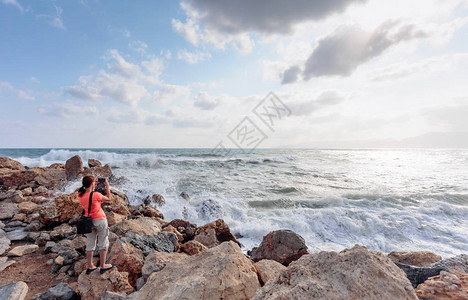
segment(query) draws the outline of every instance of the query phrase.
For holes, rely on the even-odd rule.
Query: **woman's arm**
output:
[[[105,181],[106,191],[106,195],[103,195],[102,200],[103,202],[107,202],[111,201],[111,196],[109,183],[108,182],[106,177]]]

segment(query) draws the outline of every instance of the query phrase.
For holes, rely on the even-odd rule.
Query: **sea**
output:
[[[310,252],[325,251],[339,251],[357,244],[383,252],[429,250],[439,254],[444,258],[468,252],[468,149],[359,149],[347,150],[325,149],[256,149],[246,153],[241,149],[230,149],[229,155],[208,149],[57,149],[0,149],[0,156],[8,156],[29,167],[50,165],[54,163],[63,163],[72,156],[79,155],[85,164],[91,157],[111,166],[114,174],[129,179],[122,184],[112,187],[126,193],[132,204],[141,204],[148,195],[159,194],[164,196],[166,203],[159,208],[167,219],[183,218],[200,226],[221,217],[241,242],[244,252],[259,245],[263,236],[274,230],[289,229],[304,237]],[[78,180],[64,186],[60,192],[69,193],[82,185]],[[189,195],[189,200],[179,196],[183,192]]]

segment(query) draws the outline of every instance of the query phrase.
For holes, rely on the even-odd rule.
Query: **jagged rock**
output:
[[[115,292],[105,291],[101,297],[100,300],[125,300],[126,298],[126,294],[120,293]]]
[[[18,204],[14,203],[1,203],[0,208],[0,219],[11,219],[15,214],[19,213],[18,206]]]
[[[257,270],[257,272],[263,284],[269,281],[270,280],[275,280],[284,269],[285,271],[286,267],[285,266],[273,260],[265,259],[255,262],[255,266]]]
[[[4,254],[10,247],[11,243],[10,239],[7,236],[7,235],[3,229],[0,229],[0,256]]]
[[[196,209],[201,219],[207,219],[220,218],[224,216],[224,211],[221,205],[218,201],[212,199],[208,199],[201,202],[196,206]]]
[[[123,193],[116,190],[111,189],[110,191],[112,195],[118,196],[119,197],[124,201],[127,206],[131,206],[130,205],[127,195]]]
[[[44,247],[44,253],[51,253],[53,248],[56,244],[56,243],[52,241],[48,241],[48,243],[47,241]]]
[[[79,259],[80,256],[78,252],[75,250],[69,247],[63,247],[59,249],[57,253],[57,257],[62,257],[63,259],[63,264],[66,265],[74,263],[75,261]],[[56,263],[59,264],[60,266],[60,263]]]
[[[81,235],[80,235],[78,236],[77,236],[72,240],[70,244],[70,248],[77,250],[81,250],[84,254],[86,247],[87,243],[87,239],[85,236]]]
[[[87,259],[86,258],[76,261],[73,267],[75,274],[80,274],[85,270],[87,269]]]
[[[425,251],[403,252],[393,251],[388,254],[388,256],[392,261],[408,265],[417,266],[422,267],[442,260],[442,257],[430,251]]]
[[[380,299],[412,299],[417,300],[416,294],[404,274],[387,256],[379,252],[372,252],[361,246],[356,245],[352,248],[343,250],[339,253],[333,252],[321,252],[303,256],[299,259],[291,263],[287,269],[282,271],[277,279],[268,281],[255,295],[252,299],[256,300],[263,299]]]
[[[25,201],[25,199],[22,192],[17,190],[7,198],[9,199],[14,203],[20,203]]]
[[[0,157],[0,169],[3,168],[13,170],[25,170],[24,166],[19,162],[8,157]]]
[[[14,248],[8,252],[7,256],[12,257],[19,257],[35,252],[39,247],[36,245],[25,245],[21,246],[18,246]]]
[[[78,287],[77,291],[83,300],[91,300],[100,299],[105,291],[118,292],[127,294],[134,291],[133,287],[129,284],[128,279],[128,273],[124,272],[119,272],[116,267],[102,274],[99,272],[95,271],[87,275],[85,270],[80,274],[78,278]]]
[[[45,225],[41,222],[38,220],[32,220],[28,226],[27,226],[25,230],[30,231],[38,231],[44,227]],[[40,215],[38,213],[37,217],[39,218]],[[34,215],[37,213],[33,214]]]
[[[88,159],[88,164],[89,168],[100,167],[102,166],[102,164],[99,160],[93,159]]]
[[[144,254],[147,255],[154,249],[155,250],[163,252],[173,252],[175,249],[174,243],[166,234],[172,234],[174,233],[163,233],[161,232],[156,235],[138,235],[133,232],[129,232],[124,235],[126,241],[130,242],[133,246],[143,251]],[[175,236],[175,234],[173,238],[177,239]]]
[[[290,230],[279,230],[270,232],[268,235],[264,236],[262,242],[259,247],[256,247],[247,253],[251,256],[252,260],[256,262],[262,259],[272,259],[286,266],[293,261],[297,260],[303,255],[308,253],[304,238]]]
[[[0,286],[0,294],[1,300],[21,300],[25,299],[28,292],[28,287],[26,283],[21,281],[17,282],[13,282],[2,286]]]
[[[179,262],[184,259],[188,257],[188,255],[184,253],[171,252],[171,253],[152,250],[149,254],[145,259],[144,264],[141,270],[142,276],[145,281],[153,272],[157,272],[161,270],[168,264]]]
[[[23,195],[30,195],[34,192],[33,191],[32,187],[27,187],[29,188],[25,188],[21,191]]]
[[[140,215],[153,218],[164,218],[163,214],[157,209],[151,206],[143,205],[136,205],[138,206],[133,206],[131,207],[132,211],[131,210],[132,215],[138,216]]]
[[[110,227],[110,230],[119,236],[121,236],[128,232],[131,232],[142,235],[154,235],[158,234],[161,230],[160,224],[155,220],[151,218],[147,217],[140,217],[136,219],[125,220]]]
[[[169,226],[171,226],[177,229],[177,231],[181,233],[184,239],[183,241],[185,242],[190,240],[194,238],[197,228],[196,224],[191,224],[190,222],[180,219],[175,219],[162,227],[165,228]]]
[[[166,203],[165,199],[162,195],[158,194],[154,194],[151,196],[147,196],[144,201],[144,204],[148,206],[150,205],[161,206],[165,204]]]
[[[13,260],[9,260],[8,262],[8,257],[0,257],[0,272],[1,272],[11,265],[15,263],[17,262]]]
[[[36,177],[35,176],[35,181],[41,186],[43,186],[47,188],[51,188],[60,187],[65,183],[67,179],[66,170],[62,169],[48,168],[46,170]]]
[[[113,212],[121,215],[126,216],[130,215],[130,211],[125,201],[126,200],[122,198],[122,196],[117,193],[113,190],[111,190],[111,201],[109,202],[102,202],[102,207],[105,212]]]
[[[109,252],[109,263],[115,264],[115,266],[121,271],[128,272],[128,278],[129,282],[132,286],[136,287],[136,282],[143,266],[144,260],[145,259],[143,253],[140,249],[135,248],[132,244],[125,242],[119,239],[117,239],[113,244]]]
[[[78,295],[76,293],[67,283],[63,282],[62,282],[57,285],[49,289],[44,293],[36,296],[32,299],[35,300],[71,300],[78,299]]]
[[[28,234],[28,232],[25,232],[25,229],[20,227],[19,228],[15,228],[12,230],[6,233],[6,237],[7,236],[9,240],[14,241],[18,241],[22,240],[26,238]]]
[[[83,165],[81,157],[77,155],[75,155],[66,161],[65,166],[66,179],[69,180],[73,180],[79,178],[81,173],[83,172]]]
[[[14,170],[4,174],[0,173],[0,185],[2,184],[7,187],[19,187],[24,185],[30,182],[34,181],[35,178],[42,173],[44,169],[42,168],[36,167],[28,170],[18,171],[20,170]]]
[[[26,219],[26,214],[22,213],[19,213],[15,215],[11,220],[12,221],[25,221]]]
[[[138,291],[128,296],[128,299],[225,299],[250,299],[260,286],[255,269],[251,261],[245,257],[238,245],[231,241],[209,249],[196,255],[188,257],[179,262],[174,262],[166,265],[161,271],[153,273],[148,279],[146,284]]]
[[[184,239],[183,235],[178,231],[177,230],[177,229],[170,225],[165,227],[161,230],[166,232],[170,232],[174,233],[177,236],[178,242],[182,242]]]
[[[39,234],[41,235],[36,239],[35,243],[39,246],[41,247],[46,245],[47,242],[50,241],[50,234],[47,232],[43,231]]]
[[[40,221],[44,224],[63,223],[67,222],[72,218],[74,214],[81,214],[83,209],[77,197],[77,192],[70,194],[65,194],[55,198],[53,202],[49,206],[43,207],[40,211]]]
[[[468,255],[463,254],[451,258],[445,259],[435,263],[422,267],[417,267],[398,263],[394,263],[403,270],[414,287],[416,287],[420,284],[424,282],[430,277],[439,275],[441,271],[444,271],[454,273],[461,273],[459,272],[468,273]]]
[[[199,242],[195,240],[192,240],[185,243],[180,246],[180,251],[186,253],[191,256],[197,254],[206,250],[207,249],[209,249],[206,246]]]
[[[40,207],[35,203],[33,202],[21,202],[23,203],[19,203],[18,208],[20,213],[23,213],[27,215],[31,214],[39,210]]]
[[[76,234],[76,227],[68,225],[69,224],[64,223],[59,226],[54,228],[55,229],[50,232],[50,236],[51,240],[56,241],[71,237],[72,236]]]
[[[82,173],[84,177],[85,176],[93,176],[96,178],[108,178],[112,176],[113,175],[112,172],[111,167],[107,164],[103,166],[97,166],[92,168],[84,169]]]
[[[217,220],[200,227],[196,230],[194,239],[209,248],[216,246],[223,242],[228,241],[234,241],[240,246],[239,242],[235,238],[231,233],[229,228],[227,224],[221,219]]]
[[[118,214],[114,212],[105,212],[108,224],[108,226],[112,226],[123,221],[125,218],[125,216]]]
[[[442,270],[439,276],[432,277],[427,280],[416,288],[416,293],[419,299],[468,299],[468,274],[454,274],[443,271]]]

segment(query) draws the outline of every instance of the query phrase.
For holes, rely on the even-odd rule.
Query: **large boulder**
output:
[[[65,166],[66,179],[69,180],[74,180],[79,178],[81,173],[83,172],[83,163],[81,157],[77,155],[75,155],[66,161]]]
[[[128,279],[128,273],[124,272],[119,272],[116,267],[102,274],[97,270],[87,275],[85,270],[79,275],[78,280],[78,287],[77,292],[83,300],[91,300],[100,299],[105,291],[117,292],[121,292],[126,294],[130,293],[134,291],[133,287],[129,284]]]
[[[256,262],[262,259],[269,259],[274,260],[286,266],[298,259],[303,255],[308,253],[307,247],[303,238],[299,235],[290,230],[277,230],[269,233],[268,235],[264,236],[260,246],[252,249],[249,253],[251,256],[252,260]]]
[[[67,179],[66,172],[64,169],[48,168],[43,172],[35,178],[35,180],[40,186],[44,186],[50,189],[55,187],[59,188],[60,187],[65,183]]]
[[[19,162],[8,157],[0,157],[0,169],[3,168],[13,170],[25,170],[24,166]]]
[[[112,212],[116,213],[120,215],[126,216],[130,215],[130,211],[124,198],[122,198],[121,193],[119,193],[113,190],[111,190],[111,201],[109,202],[102,202],[102,207],[105,212]]]
[[[61,223],[68,222],[76,214],[82,214],[83,209],[77,197],[78,193],[76,192],[70,194],[65,194],[55,198],[54,201],[47,206],[43,207],[40,211],[40,221],[44,224]]]
[[[179,262],[184,259],[188,257],[188,255],[184,253],[170,252],[172,253],[165,252],[161,252],[153,250],[145,259],[143,267],[141,270],[142,276],[145,280],[154,272],[158,272],[162,270],[166,265]]]
[[[172,233],[160,232],[156,235],[140,235],[133,232],[129,232],[124,235],[123,239],[131,244],[135,247],[143,251],[144,255],[147,255],[153,250],[164,252],[174,252],[177,246],[177,237]]]
[[[233,241],[240,245],[239,243],[231,233],[229,228],[227,224],[221,219],[217,220],[200,227],[196,230],[194,239],[209,248],[214,247],[226,241]]]
[[[26,283],[21,281],[17,282],[13,282],[2,286],[0,286],[0,299],[3,300],[21,300],[25,299],[28,292],[28,287]]]
[[[163,224],[163,228],[169,227],[170,226],[174,227],[178,232],[182,234],[184,242],[188,241],[194,238],[197,229],[197,225],[196,224],[192,224],[189,222],[182,219],[175,219],[164,225]]]
[[[388,256],[392,261],[408,265],[416,266],[420,266],[420,267],[428,265],[442,260],[442,257],[430,251],[423,251],[405,252],[393,251],[388,254]]]
[[[144,216],[154,218],[159,218],[163,219],[164,218],[163,214],[159,210],[154,207],[145,205],[141,205],[131,206],[131,211],[132,215],[137,216]]]
[[[285,266],[273,260],[265,259],[255,262],[255,266],[257,270],[257,272],[261,281],[262,285],[271,280],[275,280],[283,270],[287,269],[286,268]]]
[[[76,293],[67,283],[63,282],[62,282],[44,292],[43,294],[38,295],[33,298],[33,300],[71,300],[78,299],[78,295]]]
[[[102,165],[102,164],[99,160],[93,159],[88,159],[88,164],[89,168],[97,167],[101,167]]]
[[[402,264],[395,262],[395,264],[403,270],[414,287],[416,287],[420,284],[424,282],[430,277],[439,275],[441,271],[444,271],[452,273],[468,273],[468,255],[464,254],[450,258],[446,259],[440,261],[423,267],[419,267]]]
[[[161,227],[159,223],[155,220],[149,217],[140,217],[135,219],[125,220],[112,226],[110,230],[120,236],[121,236],[128,232],[132,232],[141,235],[157,235],[161,231]]]
[[[29,183],[33,182],[35,178],[41,174],[44,170],[44,168],[35,167],[30,169],[21,171],[19,170],[14,170],[10,172],[6,173],[0,173],[0,185],[4,184],[3,185],[7,187],[19,187]]]
[[[113,244],[109,252],[109,263],[115,264],[115,266],[121,271],[128,272],[128,278],[129,282],[132,286],[136,287],[136,282],[143,266],[144,260],[145,259],[142,251],[136,248],[131,244],[118,239]]]
[[[282,271],[277,279],[268,281],[255,295],[252,299],[376,299],[418,299],[410,283],[403,272],[383,253],[368,251],[365,247],[356,245],[352,248],[343,250],[339,253],[333,252],[321,252],[303,256],[298,260],[290,264],[286,270]]]
[[[468,274],[454,274],[443,271],[438,276],[432,277],[427,280],[416,288],[416,293],[420,299],[468,299]]]
[[[96,178],[108,178],[112,176],[113,174],[111,168],[107,163],[105,166],[97,166],[90,168],[85,169],[82,171],[82,175],[85,176],[93,176]]]
[[[161,271],[153,273],[148,279],[146,284],[137,292],[129,295],[128,299],[234,299],[238,300],[251,298],[260,286],[253,263],[243,254],[239,246],[235,243],[231,241],[207,250],[197,255],[191,256],[180,261],[167,264]]]

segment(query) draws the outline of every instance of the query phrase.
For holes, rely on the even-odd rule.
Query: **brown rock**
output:
[[[33,191],[31,187],[27,187],[29,188],[26,188],[21,191],[22,193],[22,195],[30,195],[34,192]]]
[[[56,240],[61,240],[72,236],[72,235],[76,234],[76,227],[68,225],[69,224],[64,223],[59,226],[54,228],[55,229],[51,231],[49,235],[50,235],[51,240],[58,241]]]
[[[86,169],[82,171],[83,176],[93,176],[96,178],[108,178],[112,176],[113,175],[112,172],[111,167],[107,164],[104,166],[98,167],[98,166],[91,168]]]
[[[128,283],[128,273],[124,272],[119,272],[116,267],[102,274],[99,272],[95,271],[88,275],[84,271],[79,275],[78,280],[78,285],[77,292],[83,300],[91,300],[100,299],[102,295],[105,291],[120,292],[127,294],[134,291],[133,287]]]
[[[177,229],[170,225],[165,227],[164,227],[162,231],[170,232],[174,233],[177,237],[179,243],[181,243],[184,239],[182,234],[178,231],[177,230]]]
[[[118,214],[114,212],[105,212],[108,223],[108,226],[112,226],[124,220],[125,218],[125,216]]]
[[[9,197],[9,199],[14,203],[20,203],[26,201],[26,200],[23,195],[22,191],[15,190],[17,191],[13,192]]]
[[[166,203],[165,199],[162,195],[158,194],[154,194],[151,196],[147,196],[144,201],[145,206],[146,205],[150,205],[161,206],[165,204]]]
[[[128,272],[128,277],[129,283],[134,287],[136,287],[136,282],[143,266],[144,261],[144,257],[143,252],[135,247],[129,243],[124,242],[118,238],[113,244],[109,252],[109,263],[115,264],[119,271]]]
[[[249,253],[251,256],[252,260],[256,262],[262,259],[272,259],[286,266],[293,261],[297,260],[303,255],[308,253],[304,239],[299,235],[290,230],[279,230],[270,232],[269,234],[263,237],[263,240],[259,247],[253,248]]]
[[[40,211],[40,221],[44,224],[50,224],[56,222],[62,223],[67,222],[72,218],[74,214],[81,214],[83,209],[77,197],[77,192],[70,194],[65,194],[55,198],[53,202],[49,206],[43,207]]]
[[[286,269],[287,268],[283,265],[273,260],[265,259],[255,262],[255,266],[257,270],[257,272],[263,284],[269,281],[270,280],[276,280],[281,272],[282,271]]]
[[[19,187],[24,185],[30,182],[34,181],[35,178],[43,172],[43,168],[39,168],[35,167],[28,170],[21,171],[17,170],[12,171],[8,173],[0,175],[0,184],[2,184],[6,186],[7,187]]]
[[[157,209],[151,206],[143,205],[138,205],[136,206],[132,206],[132,211],[131,213],[136,216],[142,215],[148,217],[155,218],[159,218],[163,219],[164,217],[162,213]]]
[[[66,179],[69,180],[73,180],[79,178],[81,173],[83,172],[83,166],[81,157],[77,155],[75,155],[66,161],[65,166]]]
[[[2,202],[0,206],[0,219],[9,219],[19,212],[18,208],[18,204],[14,203],[8,203]]]
[[[161,252],[153,250],[145,259],[143,267],[141,271],[144,279],[147,279],[153,272],[157,272],[161,270],[168,264],[179,262],[184,259],[188,257],[188,255],[184,253],[170,252],[171,253],[165,252]]]
[[[35,176],[35,181],[41,186],[43,186],[47,188],[53,188],[57,187],[58,188],[62,186],[66,181],[67,180],[66,171],[63,169],[48,168],[46,170],[36,177]]]
[[[339,253],[333,252],[321,252],[303,256],[298,260],[290,264],[286,270],[282,271],[277,279],[268,281],[255,295],[252,299],[376,299],[412,299],[417,300],[416,295],[404,272],[399,269],[387,256],[379,252],[368,251],[365,247],[356,245],[352,248],[343,250]]]
[[[133,232],[137,234],[144,235],[157,235],[161,230],[159,223],[155,220],[151,218],[147,217],[140,217],[136,219],[125,220],[112,226],[110,230],[119,236],[121,236],[128,232]]]
[[[430,251],[426,251],[404,252],[393,251],[388,254],[388,256],[392,261],[409,265],[418,266],[422,267],[442,260],[442,257]]]
[[[76,261],[73,267],[75,274],[80,274],[87,269],[87,259],[82,259],[77,261]]]
[[[22,213],[28,215],[33,213],[39,210],[40,207],[35,203],[31,202],[21,202],[23,203],[19,203],[18,208],[20,213]]]
[[[442,300],[455,299],[468,299],[468,274],[454,274],[442,271],[439,276],[432,277],[427,280],[416,288],[416,293],[420,300],[421,299],[427,300],[434,299]]]
[[[53,165],[52,163],[49,167],[49,169],[65,169],[65,164],[61,163],[54,163]]]
[[[130,215],[130,211],[127,205],[123,199],[121,199],[123,198],[114,192],[116,191],[111,190],[111,201],[109,202],[102,202],[102,207],[105,212],[114,212],[121,215],[126,216]]]
[[[72,240],[70,244],[70,248],[72,248],[76,250],[80,250],[83,252],[85,251],[87,243],[87,238],[82,235],[78,235]],[[80,271],[78,274],[81,273]]]
[[[18,246],[14,248],[8,252],[7,256],[12,257],[19,257],[35,252],[38,248],[38,246],[36,245],[24,245],[22,246]]]
[[[207,249],[209,249],[206,246],[199,242],[195,240],[192,240],[185,243],[180,246],[180,250],[185,253],[186,253],[191,256],[197,254],[206,250]]]
[[[93,159],[88,159],[88,164],[89,168],[97,167],[101,167],[102,165],[102,164],[99,160]]]
[[[13,218],[12,217],[11,221],[24,221],[26,218],[26,214],[22,213],[17,213],[19,214],[15,214]]]
[[[206,246],[210,248],[218,245],[223,242],[228,241],[233,241],[240,245],[239,243],[231,233],[229,228],[227,224],[221,219],[217,220],[200,227],[196,230],[194,239],[198,241]]]
[[[0,169],[3,168],[9,169],[12,170],[25,170],[24,166],[19,162],[8,157],[0,157]]]
[[[139,291],[129,295],[129,299],[223,299],[227,300],[232,299],[240,300],[245,299],[250,299],[260,286],[254,266],[250,260],[246,258],[237,244],[230,241],[185,259],[181,261],[167,264],[161,271],[152,273],[147,282]]]

